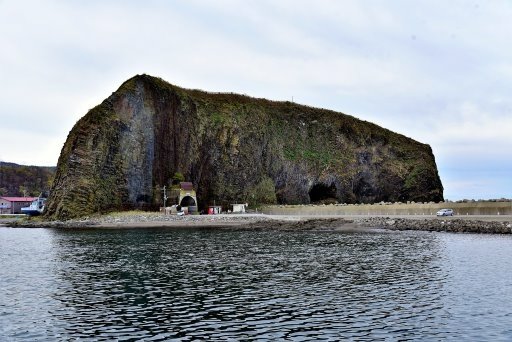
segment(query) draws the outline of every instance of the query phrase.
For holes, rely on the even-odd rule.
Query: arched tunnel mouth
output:
[[[182,207],[186,207],[195,206],[196,204],[196,203],[193,197],[189,196],[187,196],[182,199],[180,204]]]
[[[338,201],[336,195],[337,189],[334,183],[332,183],[329,185],[322,183],[317,183],[311,188],[309,192],[310,202],[313,203],[334,203]]]

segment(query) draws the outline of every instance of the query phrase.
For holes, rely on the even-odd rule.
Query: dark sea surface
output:
[[[135,340],[155,341],[168,340],[345,340],[512,341],[512,236],[409,232],[370,231],[362,232],[293,232],[224,230],[215,228],[199,229],[166,229],[76,230],[0,228],[0,341]]]

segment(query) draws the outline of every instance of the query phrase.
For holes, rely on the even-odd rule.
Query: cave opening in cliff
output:
[[[333,183],[329,186],[323,183],[317,183],[311,188],[309,192],[310,202],[313,203],[334,203],[337,201],[336,192],[337,190],[335,184]]]

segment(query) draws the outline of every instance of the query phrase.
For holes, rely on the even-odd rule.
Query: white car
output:
[[[436,214],[438,216],[453,216],[454,214],[453,210],[451,209],[443,209],[439,210]]]

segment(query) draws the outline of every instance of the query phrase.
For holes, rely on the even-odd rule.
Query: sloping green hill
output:
[[[39,196],[41,192],[46,192],[50,189],[55,173],[56,167],[27,166],[4,162],[0,162],[0,196]]]

